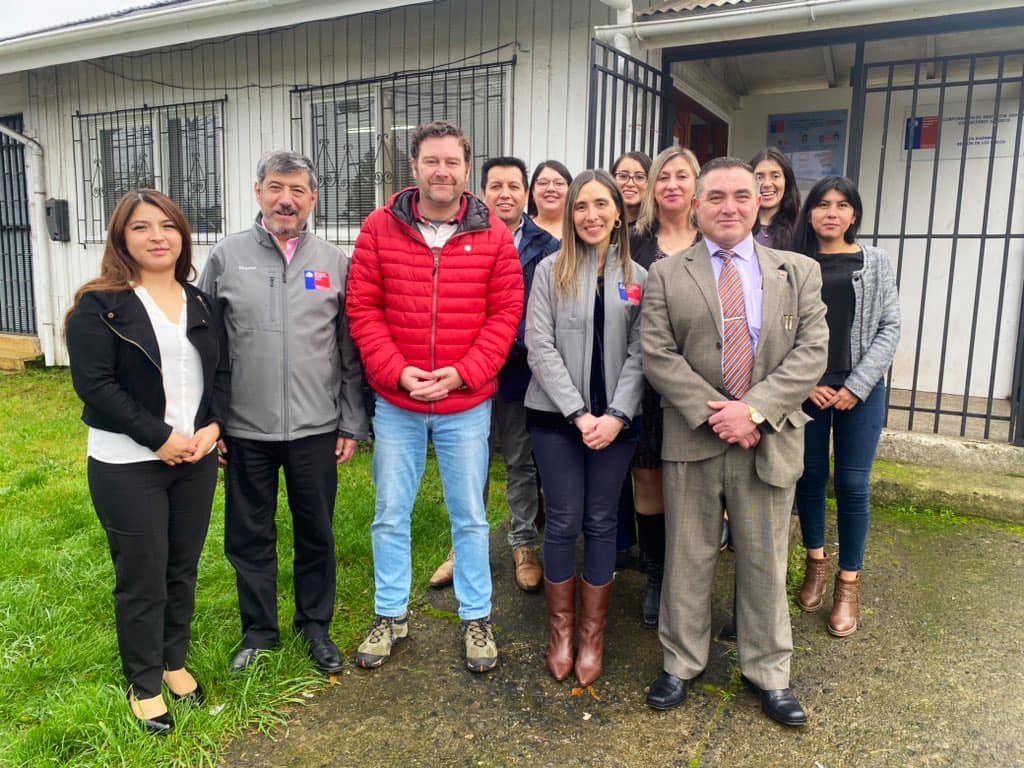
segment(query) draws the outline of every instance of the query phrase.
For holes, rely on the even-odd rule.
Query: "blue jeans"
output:
[[[832,408],[821,410],[806,400],[802,409],[814,419],[805,428],[804,472],[796,486],[796,503],[800,520],[804,545],[808,549],[825,547],[825,513],[826,491],[829,475],[829,438],[834,437],[835,469],[835,492],[837,501],[840,569],[850,571],[862,571],[870,514],[869,483],[871,470],[885,415],[885,381],[880,381],[865,400],[848,411],[838,411]]]
[[[375,611],[380,616],[399,617],[406,613],[410,594],[412,573],[410,521],[426,461],[428,441],[433,441],[452,529],[452,538],[455,554],[454,588],[459,604],[459,616],[464,620],[480,619],[490,615],[492,586],[489,559],[489,528],[483,502],[484,486],[488,469],[488,442],[491,407],[490,400],[462,413],[443,415],[424,414],[402,409],[377,396],[374,424],[375,437],[373,463],[374,480],[377,492],[372,535],[375,582]]]

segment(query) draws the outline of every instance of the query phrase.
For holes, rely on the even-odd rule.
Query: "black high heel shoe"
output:
[[[205,703],[205,695],[201,686],[198,683],[196,687],[193,691],[179,695],[172,690],[168,689],[173,699],[184,702],[193,707],[198,708],[202,707]]]
[[[145,731],[155,735],[168,735],[174,730],[175,726],[171,713],[167,711],[159,715],[150,718],[140,717],[136,712],[134,704],[139,704],[139,700],[134,697],[134,692],[130,687],[126,694],[132,714],[139,722]]]

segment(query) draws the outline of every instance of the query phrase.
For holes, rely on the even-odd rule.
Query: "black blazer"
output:
[[[126,434],[138,443],[155,451],[166,442],[173,428],[163,420],[166,407],[159,349],[154,331],[144,306],[132,290],[106,292],[98,291],[85,294],[67,322],[66,335],[73,386],[84,404],[82,419],[89,426],[108,431]],[[187,337],[200,354],[204,386],[195,421],[195,429],[217,422],[223,434],[230,390],[230,368],[226,340],[216,303],[193,286],[185,284]]]

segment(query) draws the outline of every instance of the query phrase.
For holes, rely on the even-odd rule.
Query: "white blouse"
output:
[[[166,406],[162,419],[184,437],[193,437],[195,420],[203,391],[203,373],[199,352],[187,338],[187,300],[183,288],[181,297],[185,300],[177,323],[171,322],[143,286],[137,286],[133,289],[144,306],[154,331],[159,349]],[[159,460],[155,452],[136,442],[126,434],[90,428],[87,447],[88,456],[104,463],[123,464]]]

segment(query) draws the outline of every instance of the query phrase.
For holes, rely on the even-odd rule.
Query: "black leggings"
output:
[[[88,479],[93,503],[107,536],[115,572],[115,616],[123,673],[138,699],[160,695],[163,669],[179,669],[185,664],[194,609],[197,566],[206,537],[217,476],[217,462],[215,451],[196,464],[167,465],[158,460],[114,465],[89,458]]]

